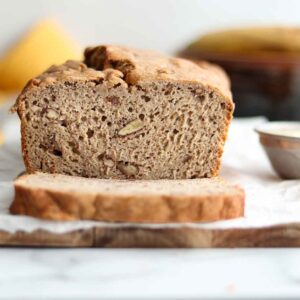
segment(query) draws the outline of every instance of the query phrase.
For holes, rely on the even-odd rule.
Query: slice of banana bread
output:
[[[15,105],[21,120],[22,143],[23,155],[28,173],[37,171],[102,178],[169,179],[212,177],[218,174],[222,152],[234,106],[231,97],[228,79],[221,69],[207,63],[197,65],[186,60],[164,56],[156,53],[116,46],[101,46],[86,49],[84,62],[69,61],[62,65],[52,67],[42,74],[28,83],[19,97]]]
[[[229,184],[217,178],[185,180],[121,180],[95,179],[53,174],[38,173],[29,175],[24,175],[15,181],[15,199],[10,210],[14,214],[23,214],[45,219],[60,220],[72,220],[87,219],[105,221],[139,222],[152,223],[179,222],[200,222],[242,217],[244,213],[244,191],[238,187]]]

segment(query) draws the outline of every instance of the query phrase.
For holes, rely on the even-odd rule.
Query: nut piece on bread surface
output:
[[[15,181],[15,198],[9,210],[14,214],[22,214],[44,219],[65,221],[78,220],[87,220],[154,223],[187,222],[204,222],[221,220],[240,217],[244,216],[244,191],[240,188],[230,184],[218,178],[210,178],[183,180],[117,180],[84,178],[57,174],[36,173],[22,176]]]
[[[118,46],[100,46],[86,49],[84,62],[68,61],[64,65],[53,66],[39,76],[30,81],[19,96],[14,107],[21,120],[22,144],[23,156],[28,174],[38,171],[95,178],[134,179],[181,179],[211,177],[218,175],[223,148],[234,107],[227,77],[221,69],[205,62],[197,64],[186,60],[165,56],[154,52],[134,49]]]

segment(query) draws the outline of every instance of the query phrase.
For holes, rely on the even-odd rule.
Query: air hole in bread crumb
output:
[[[84,140],[84,137],[83,136],[79,136],[79,140],[82,141]]]
[[[139,118],[140,120],[144,120],[145,116],[144,114],[139,114]]]
[[[205,95],[201,94],[202,95],[196,95],[195,99],[198,101],[203,102],[204,102],[205,98]]]
[[[183,163],[185,163],[189,162],[192,158],[192,156],[190,155],[186,155],[183,160]]]
[[[102,161],[103,160],[104,154],[102,153],[98,155],[97,158],[98,161]]]
[[[117,87],[121,86],[121,83],[118,83],[114,85],[113,88],[117,88]]]
[[[179,131],[176,129],[174,129],[173,132],[173,134],[177,134]]]
[[[148,96],[143,95],[143,96],[140,97],[146,102],[148,102],[152,99]]]
[[[128,109],[128,112],[132,112],[133,110],[132,106],[131,108],[130,106]]]
[[[166,88],[164,90],[163,88],[164,95],[170,95],[172,93],[173,87],[172,85],[168,84]]]
[[[87,134],[88,138],[92,138],[94,134],[94,131],[89,128],[87,131]]]
[[[96,107],[92,107],[91,109],[92,111],[96,111]]]
[[[40,143],[39,148],[44,150],[45,152],[47,149],[47,147],[45,145],[41,144]]]
[[[78,150],[78,145],[77,145],[73,142],[68,142],[68,143],[71,148],[72,152],[79,155],[80,153],[79,148]]]
[[[54,149],[52,153],[53,153],[53,155],[60,157],[62,156],[62,151],[58,150],[59,149]]]
[[[107,126],[111,127],[110,126],[113,124],[111,122],[107,122]]]
[[[81,119],[82,123],[83,122],[87,121],[87,117],[83,116]]]
[[[226,107],[225,103],[221,102],[223,103],[220,104],[222,109],[225,109],[225,105]]]
[[[101,120],[104,122],[107,118],[106,116],[102,116]]]
[[[36,99],[35,102],[34,100],[32,104],[34,105],[38,104],[37,103]]]
[[[62,127],[67,127],[67,123],[66,120],[62,120],[61,119],[60,124]]]

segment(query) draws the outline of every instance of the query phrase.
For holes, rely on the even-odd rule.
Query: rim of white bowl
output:
[[[262,123],[254,128],[255,132],[259,134],[282,138],[286,139],[290,139],[300,141],[300,135],[299,137],[286,134],[276,133],[276,130],[299,130],[300,132],[300,120],[299,122],[295,121],[272,121],[270,122]]]

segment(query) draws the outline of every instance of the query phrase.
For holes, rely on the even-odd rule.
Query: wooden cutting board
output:
[[[7,246],[61,247],[82,247],[129,248],[133,247],[142,248],[207,248],[234,247],[300,247],[300,223],[294,223],[269,227],[245,229],[200,229],[184,226],[177,228],[164,227],[156,228],[149,228],[134,226],[122,226],[118,227],[114,226],[97,227],[60,234],[42,230],[37,230],[30,233],[23,231],[18,231],[15,233],[0,231],[0,246]]]

